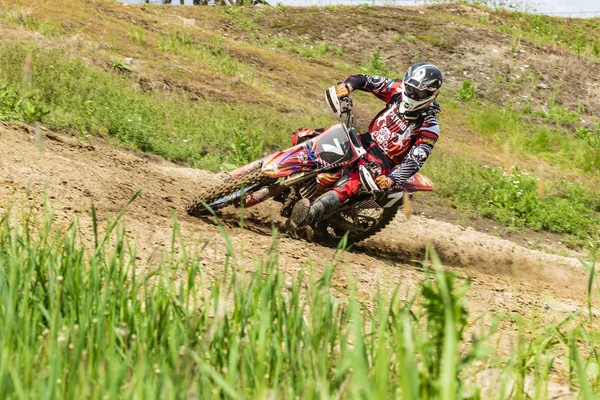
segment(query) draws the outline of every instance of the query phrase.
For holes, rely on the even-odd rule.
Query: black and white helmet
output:
[[[436,99],[443,85],[443,77],[439,68],[432,64],[424,62],[410,66],[405,75],[403,81],[403,98],[400,107],[400,113],[413,114],[426,108]]]

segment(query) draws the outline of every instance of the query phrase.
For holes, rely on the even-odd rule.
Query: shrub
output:
[[[39,93],[32,91],[28,91],[24,93],[11,88],[6,84],[0,84],[0,120],[16,120],[29,123],[42,120],[50,112],[40,101]]]
[[[471,81],[469,80],[463,80],[462,85],[462,86],[455,94],[456,99],[465,102],[471,101],[473,99],[475,92],[475,87]]]
[[[387,62],[383,58],[380,50],[377,50],[371,54],[366,64],[362,67],[362,72],[367,74],[374,75],[387,76],[392,72],[388,69]]]

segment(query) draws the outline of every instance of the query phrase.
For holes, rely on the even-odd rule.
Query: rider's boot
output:
[[[329,215],[339,207],[341,203],[336,191],[328,191],[317,199],[311,204],[310,199],[300,199],[293,208],[291,215],[288,221],[288,226],[293,230],[303,226],[309,225]]]

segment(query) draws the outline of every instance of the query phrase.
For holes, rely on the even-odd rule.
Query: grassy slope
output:
[[[428,7],[426,15],[417,9],[328,7],[324,8],[164,8],[157,6],[134,7],[100,1],[82,2],[5,1],[0,2],[0,17],[5,22],[0,49],[0,81],[6,82],[0,118],[32,121],[40,117],[51,128],[80,135],[95,134],[116,139],[119,144],[212,170],[226,169],[287,145],[289,133],[301,126],[324,126],[334,122],[322,101],[322,89],[351,73],[359,72],[400,76],[407,64],[425,59],[436,62],[446,71],[447,88],[441,99],[443,136],[425,172],[438,182],[437,202],[493,218],[512,227],[526,226],[569,234],[573,243],[580,244],[597,233],[599,204],[595,190],[600,159],[597,86],[586,84],[595,78],[598,20],[563,20],[499,12],[461,6]],[[539,198],[534,178],[526,176],[503,176],[500,169],[482,168],[503,166],[502,148],[509,142],[511,162],[526,172],[548,177],[547,198]],[[382,104],[367,95],[358,94],[359,124],[364,127]],[[35,54],[35,66],[31,82],[22,84],[22,66],[28,52]],[[462,86],[467,78],[477,90],[474,94]],[[589,184],[564,185],[562,179]],[[126,57],[134,58],[131,66],[124,63]]]

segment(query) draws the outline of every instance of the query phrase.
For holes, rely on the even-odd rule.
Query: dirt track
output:
[[[44,134],[40,143],[32,129],[25,127],[4,127],[0,126],[0,195],[2,208],[24,204],[38,211],[42,211],[44,192],[55,210],[59,224],[65,224],[77,215],[83,228],[91,225],[90,209],[93,202],[102,221],[119,211],[140,188],[144,188],[143,194],[130,206],[125,219],[128,232],[138,239],[139,257],[145,261],[158,250],[170,245],[172,229],[172,210],[178,215],[183,235],[187,241],[202,246],[208,241],[201,254],[206,258],[205,268],[208,275],[219,276],[225,253],[224,243],[216,225],[188,217],[182,212],[184,203],[205,185],[218,178],[209,172],[179,167],[164,161],[114,149],[102,143],[88,144],[50,133]],[[380,234],[364,242],[353,251],[342,255],[334,277],[337,287],[345,289],[350,279],[357,281],[360,297],[369,298],[379,282],[385,290],[401,283],[404,290],[400,293],[412,292],[423,275],[420,263],[427,242],[434,246],[447,268],[462,276],[471,276],[472,288],[469,295],[470,308],[475,315],[488,310],[502,310],[508,313],[527,314],[532,307],[539,306],[551,321],[579,308],[586,290],[587,274],[578,260],[526,249],[512,242],[436,220],[414,217],[407,221],[400,217]],[[260,259],[272,241],[270,224],[277,212],[274,204],[266,204],[247,211],[247,223],[244,229],[238,228],[238,217],[226,211],[224,217],[230,238],[243,265],[251,268],[251,259]],[[292,238],[279,237],[280,265],[286,272],[293,273],[311,264],[317,270],[335,258],[335,250]],[[91,240],[88,229],[81,229],[83,241]]]

